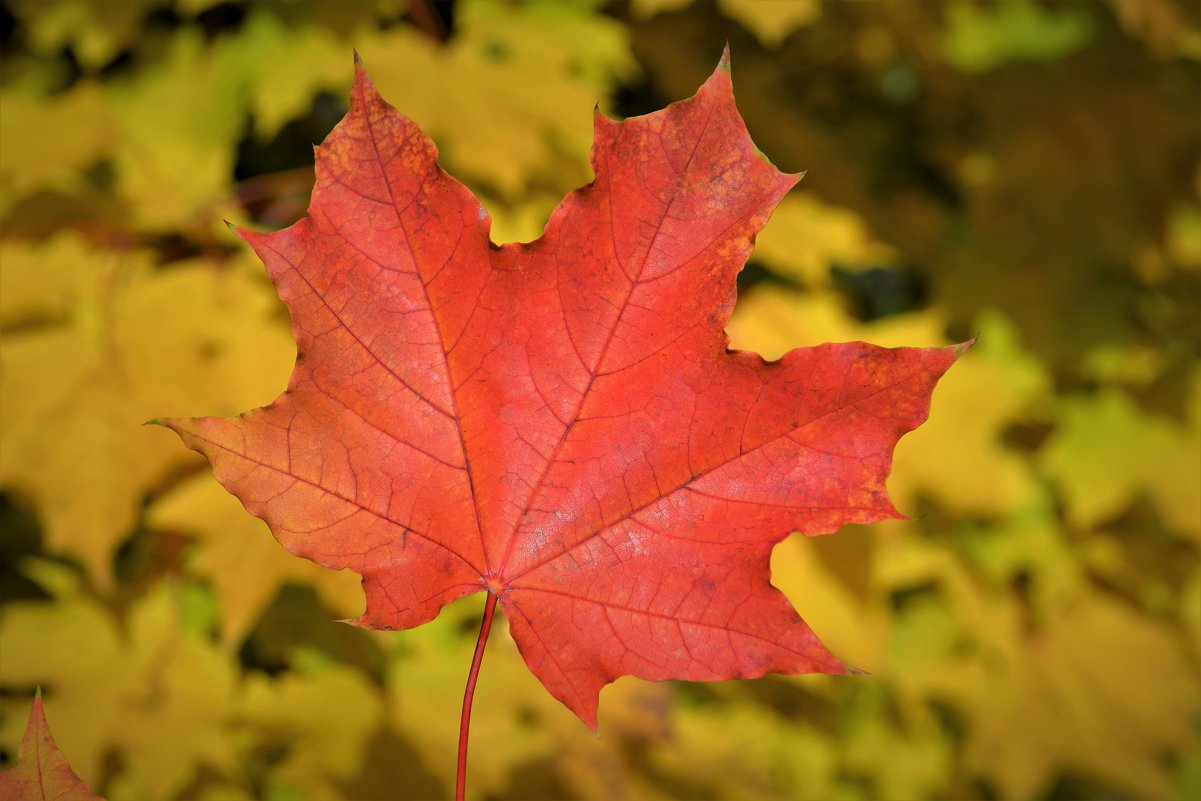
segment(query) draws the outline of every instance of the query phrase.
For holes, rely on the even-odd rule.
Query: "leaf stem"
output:
[[[484,650],[489,634],[498,597],[494,592],[488,592],[486,605],[484,611],[479,634],[465,690],[461,715],[456,782],[456,801],[465,801],[466,770],[470,720],[474,692],[482,660]]]

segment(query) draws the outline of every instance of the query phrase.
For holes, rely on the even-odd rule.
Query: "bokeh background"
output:
[[[890,345],[935,345],[980,336],[935,392],[932,421],[901,442],[889,488],[911,519],[780,544],[772,576],[833,650],[870,677],[781,677],[711,684],[619,682],[603,692],[599,739],[538,686],[499,621],[476,695],[469,788],[474,799],[1199,799],[1201,791],[1201,3],[1164,0],[876,2],[636,0],[632,2],[228,2],[220,0],[0,0],[0,332],[0,759],[12,762],[37,684],[59,744],[81,777],[112,799],[425,799],[450,795],[461,694],[483,601],[467,598],[418,631],[374,634],[334,622],[361,611],[358,580],[288,556],[167,430],[139,425],[155,415],[232,414],[270,401],[285,385],[294,354],[286,315],[257,261],[221,221],[274,230],[302,216],[312,182],[312,150],[345,111],[356,47],[386,97],[438,140],[444,166],[475,190],[493,214],[496,241],[532,240],[563,193],[587,181],[593,105],[617,116],[644,113],[693,93],[730,42],[737,102],[757,143],[782,170],[809,170],[759,238],[729,331],[735,345],[775,357],[794,346],[859,339]]]

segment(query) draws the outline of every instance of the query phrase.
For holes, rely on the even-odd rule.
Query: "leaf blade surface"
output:
[[[768,579],[771,548],[794,529],[811,535],[897,515],[884,486],[896,440],[925,419],[933,386],[959,353],[955,348],[887,349],[856,343],[795,350],[776,363],[729,349],[724,326],[735,302],[735,277],[772,210],[798,179],[774,169],[755,148],[735,107],[726,57],[694,97],[621,124],[596,115],[593,183],[572,193],[554,210],[541,240],[521,245],[492,246],[487,213],[470,192],[438,167],[435,147],[416,125],[383,101],[360,66],[348,116],[317,150],[317,181],[308,217],[277,234],[240,233],[261,256],[292,316],[299,354],[289,390],[272,405],[235,418],[165,421],[212,462],[215,474],[291,551],[329,566],[362,573],[368,606],[358,625],[405,629],[427,621],[448,601],[480,589],[496,593],[524,659],[546,688],[595,729],[599,689],[621,675],[709,680],[787,673],[845,671]]]

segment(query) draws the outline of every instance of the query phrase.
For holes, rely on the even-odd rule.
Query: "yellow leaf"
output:
[[[948,23],[943,44],[943,54],[949,64],[968,72],[978,72],[993,69],[1009,61],[1050,61],[1067,55],[1083,47],[1093,35],[1093,18],[1080,8],[1064,7],[1045,7],[1028,0],[1004,0],[994,3],[975,4],[961,1],[948,7]]]
[[[762,283],[740,298],[727,328],[732,348],[752,350],[769,360],[777,359],[795,347],[812,346],[825,342],[868,341],[888,347],[917,343],[926,346],[945,345],[944,324],[940,315],[933,311],[888,317],[869,323],[858,322],[846,312],[837,294],[825,290],[802,292]]]
[[[6,685],[45,686],[46,694],[44,701],[48,717],[55,718],[55,737],[60,749],[70,754],[73,770],[94,789],[99,792],[104,749],[119,718],[123,698],[134,689],[135,679],[122,670],[112,669],[121,659],[123,644],[113,620],[101,606],[77,594],[57,598],[54,604],[22,602],[7,604],[0,632],[0,681]],[[4,719],[3,744],[7,752],[15,754],[24,722],[9,714]]]
[[[242,713],[246,722],[265,732],[268,741],[274,739],[287,746],[287,755],[272,773],[276,779],[308,789],[316,787],[332,788],[332,782],[350,779],[359,772],[364,754],[364,746],[383,720],[383,706],[379,691],[358,671],[347,666],[334,664],[312,673],[288,673],[275,681],[253,674],[246,682]]]
[[[485,196],[480,199],[492,217],[491,239],[494,243],[501,244],[513,242],[529,242],[541,237],[547,222],[547,210],[553,208],[558,199],[548,194],[531,194],[521,200],[511,203]]]
[[[655,771],[672,777],[684,785],[680,795],[693,796],[703,792],[713,797],[735,801],[780,798],[826,801],[837,798],[837,754],[834,742],[804,721],[787,721],[763,707],[746,703],[678,708],[674,717],[673,736],[650,750]]]
[[[1059,426],[1041,453],[1041,463],[1065,495],[1069,520],[1076,526],[1088,529],[1122,513],[1141,492],[1153,498],[1167,525],[1201,543],[1201,439],[1201,412],[1186,424],[1139,411],[1125,394],[1115,389],[1103,389],[1095,395],[1067,398],[1059,402]],[[1195,378],[1192,408],[1201,408],[1201,373]]]
[[[146,253],[92,250],[64,235],[32,250],[17,250],[18,283],[23,297],[36,298],[41,287],[52,300],[47,307],[68,314],[56,324],[31,327],[5,337],[0,344],[0,430],[5,446],[0,452],[0,482],[30,496],[40,508],[49,552],[66,552],[81,560],[102,589],[110,585],[112,553],[130,532],[142,497],[182,458],[164,433],[140,427],[147,420],[164,413],[199,414],[224,409],[231,412],[267,403],[284,385],[293,348],[268,285],[251,275],[245,260],[225,268],[192,261],[156,271]],[[41,256],[36,272],[21,266]],[[5,304],[4,319],[19,312]],[[2,250],[7,274],[10,245]],[[176,300],[182,296],[191,300],[182,310]]]
[[[152,528],[169,529],[196,536],[198,543],[188,562],[191,572],[209,580],[220,601],[222,640],[228,648],[237,648],[285,583],[291,581],[313,587],[326,605],[342,618],[353,618],[362,613],[363,599],[359,576],[348,570],[334,571],[290,554],[274,540],[265,524],[248,514],[235,497],[226,492],[210,476],[201,476],[185,483],[155,501],[147,511],[146,524]]]
[[[1005,428],[1015,423],[1040,417],[1049,397],[1050,383],[1043,364],[1022,350],[1013,325],[998,313],[986,313],[977,320],[978,336],[976,345],[961,359],[954,374],[940,384],[932,403],[930,419],[922,427],[903,438],[895,452],[889,490],[903,509],[911,509],[918,492],[929,493],[948,509],[1000,518],[1014,510],[1032,504],[1039,496],[1028,462],[1000,441]]]
[[[852,268],[863,265],[877,265],[891,260],[894,256],[893,249],[872,239],[863,221],[850,210],[826,204],[810,193],[792,192],[774,211],[769,223],[755,240],[754,258],[762,261],[778,273],[794,278],[808,286],[819,287],[829,283],[829,269],[836,265]]]
[[[89,269],[87,265],[96,261],[91,249],[81,238],[63,235],[39,245],[16,242],[3,245],[3,269],[0,273],[0,324],[10,331],[26,329],[32,326],[59,325],[68,324],[73,316],[82,317],[94,316],[93,303],[98,275],[95,268]],[[66,269],[62,265],[81,264],[79,269]]]
[[[822,11],[820,0],[772,0],[768,3],[761,0],[717,0],[722,11],[740,22],[755,34],[764,45],[773,48],[778,47],[788,35],[798,28],[813,24],[820,19]]]
[[[365,39],[357,46],[382,93],[438,141],[444,160],[457,174],[484,180],[504,197],[515,198],[534,176],[545,176],[555,188],[570,188],[589,179],[581,167],[592,142],[592,117],[587,111],[610,93],[616,76],[630,74],[634,68],[624,27],[580,4],[541,2],[523,6],[471,0],[456,5],[456,35],[443,47],[410,28],[396,27]],[[558,161],[551,158],[557,149],[569,157]]]
[[[899,610],[891,626],[885,665],[876,676],[893,683],[904,699],[935,699],[958,710],[965,732],[967,765],[974,774],[986,778],[1006,800],[1041,797],[1058,774],[1093,777],[1136,797],[1168,797],[1170,784],[1163,757],[1196,747],[1192,721],[1201,710],[1201,685],[1171,627],[1138,614],[1082,583],[1036,570],[1028,580],[1032,591],[1026,600],[1011,591],[1009,583],[982,584],[951,551],[928,540],[898,538],[878,559],[881,586],[898,588],[931,587]],[[1037,590],[1043,582],[1059,584],[1059,592]],[[1030,539],[1054,539],[1054,533],[1043,532]]]
[[[874,674],[881,664],[887,621],[881,610],[872,603],[875,599],[859,597],[824,564],[819,553],[827,538],[812,539],[795,535],[773,549],[771,562],[772,584],[787,595],[803,618],[839,659]],[[872,559],[872,547],[864,528],[840,532],[839,537],[853,538],[855,547],[860,550],[865,560]]]
[[[140,31],[143,17],[156,6],[163,5],[162,0],[122,0],[122,2],[98,4],[87,0],[60,0],[50,3],[39,0],[12,0],[13,12],[27,30],[32,49],[43,54],[55,54],[69,46],[82,66],[91,70],[104,66],[135,41]]]
[[[728,16],[740,22],[765,45],[772,48],[778,47],[788,35],[796,29],[817,22],[821,16],[821,0],[717,0],[718,7]],[[632,0],[631,9],[634,17],[643,18],[666,12],[678,11],[690,5],[694,0]]]
[[[162,583],[132,607],[126,626],[121,628],[108,612],[91,599],[71,591],[52,602],[19,602],[8,605],[0,635],[0,681],[6,684],[45,685],[47,714],[55,719],[55,735],[80,777],[99,791],[107,752],[119,754],[121,767],[103,793],[110,798],[171,798],[193,780],[201,765],[218,772],[230,772],[237,761],[235,747],[227,733],[237,672],[231,659],[201,640],[181,634],[171,586]],[[13,747],[16,733],[6,720],[3,736],[4,747]]]
[[[948,798],[946,786],[952,772],[953,746],[947,733],[939,724],[928,706],[898,703],[881,682],[867,679],[845,708],[843,728],[843,769],[859,776],[874,777],[874,797],[885,799]]]
[[[30,96],[7,89],[0,93],[0,99],[4,112],[0,117],[0,136],[5,144],[0,151],[0,213],[17,200],[37,190],[65,185],[71,176],[110,152],[115,144],[115,135],[110,125],[100,86],[85,79],[63,94],[48,98]]]
[[[231,73],[231,84],[245,84],[245,90],[231,86],[227,102],[234,104],[245,92],[246,101],[254,119],[254,133],[261,140],[271,140],[287,122],[310,112],[315,94],[323,90],[335,93],[341,98],[347,94],[353,78],[351,45],[338,39],[325,28],[313,25],[287,25],[272,12],[255,8],[234,36],[221,40],[213,56],[215,62]]]
[[[1169,630],[1111,601],[1095,595],[1073,607],[1064,608],[1027,642],[1023,653],[980,686],[972,701],[973,732],[967,750],[968,761],[997,784],[1006,798],[1030,798],[1045,790],[1048,779],[1058,771],[1077,771],[1099,777],[1137,797],[1169,798],[1172,788],[1161,758],[1168,752],[1184,753],[1198,745],[1191,718],[1201,712],[1201,687]]]
[[[233,174],[236,143],[244,123],[245,106],[240,90],[242,79],[237,64],[213,59],[198,28],[183,28],[170,38],[170,46],[162,63],[106,86],[106,98],[114,125],[121,136],[115,158],[119,195],[128,200],[135,214],[134,225],[171,231],[194,226],[198,218],[215,219],[234,217],[240,208],[228,200],[227,186]]]

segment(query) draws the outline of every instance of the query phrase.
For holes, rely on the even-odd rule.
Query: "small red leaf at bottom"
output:
[[[33,702],[26,730],[20,746],[16,766],[0,773],[0,799],[7,801],[105,801],[102,797],[93,793],[85,782],[75,775],[63,754],[58,749],[48,726],[39,692]]]

